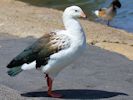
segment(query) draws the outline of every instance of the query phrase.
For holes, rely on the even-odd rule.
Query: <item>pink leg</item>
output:
[[[52,84],[53,82],[51,78],[46,74],[47,81],[48,91],[48,95],[55,98],[59,98],[63,96],[61,94],[57,94],[52,92]]]

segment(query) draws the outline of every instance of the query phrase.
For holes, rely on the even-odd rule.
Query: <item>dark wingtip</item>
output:
[[[7,72],[8,75],[12,77],[16,76],[18,74],[22,71],[21,67],[16,67],[12,68],[8,71]]]
[[[9,68],[11,68],[10,62],[6,67]]]
[[[6,72],[8,73],[7,74],[12,77],[14,76],[10,70]]]
[[[5,67],[10,68],[10,66],[8,65]]]
[[[13,67],[15,62],[14,61],[13,59],[6,67],[8,68],[12,68]]]

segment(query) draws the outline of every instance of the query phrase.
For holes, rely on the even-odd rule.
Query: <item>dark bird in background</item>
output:
[[[120,8],[121,8],[121,4],[119,0],[113,0],[109,7],[105,8],[101,8],[98,10],[97,10],[94,12],[96,16],[102,19],[107,21],[108,22],[107,25],[109,26],[110,21],[114,18],[117,13],[117,9]]]

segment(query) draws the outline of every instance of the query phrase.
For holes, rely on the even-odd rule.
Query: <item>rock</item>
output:
[[[26,100],[22,97],[21,97],[19,93],[17,93],[19,92],[10,88],[0,84],[0,100]]]

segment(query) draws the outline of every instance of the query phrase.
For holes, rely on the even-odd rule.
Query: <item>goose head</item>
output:
[[[63,15],[63,17],[67,17],[76,19],[79,18],[87,18],[87,17],[81,8],[77,6],[69,6],[71,7],[67,7],[64,12]]]

